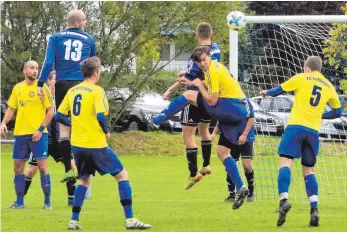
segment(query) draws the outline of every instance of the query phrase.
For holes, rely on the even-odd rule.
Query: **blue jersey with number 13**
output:
[[[70,28],[54,34],[49,38],[46,54],[45,60],[39,78],[39,82],[43,83],[46,82],[50,72],[52,71],[53,65],[56,72],[56,81],[69,80],[84,80],[83,76],[80,70],[80,62],[89,57],[96,56],[96,49],[95,42],[92,36],[85,32],[79,29],[75,28]]]

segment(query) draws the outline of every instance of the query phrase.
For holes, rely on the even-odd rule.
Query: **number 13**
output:
[[[70,60],[70,59],[74,61],[78,61],[81,59],[83,44],[80,40],[75,40],[73,41],[70,39],[64,42],[65,47],[66,45],[65,54],[65,60]],[[71,47],[74,47],[74,51],[71,52]]]

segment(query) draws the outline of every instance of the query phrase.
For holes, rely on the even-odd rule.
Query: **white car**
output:
[[[261,98],[263,97],[257,97],[251,98],[256,102],[263,108],[268,112],[277,116],[284,121],[286,128],[289,117],[290,112],[294,102],[294,96],[290,95],[280,95],[276,97]],[[320,132],[320,136],[321,140],[327,140],[346,141],[347,135],[347,117],[342,116],[341,118],[333,119],[323,119],[321,128]],[[328,106],[326,106],[326,112],[332,109]]]

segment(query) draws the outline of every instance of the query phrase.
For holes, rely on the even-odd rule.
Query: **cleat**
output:
[[[221,202],[234,202],[235,200],[235,193],[231,193],[226,199]]]
[[[282,199],[280,202],[279,211],[278,209],[279,214],[279,217],[277,222],[277,226],[279,227],[283,225],[286,219],[286,215],[289,211],[291,209],[291,205],[289,201],[287,200],[289,199]]]
[[[64,176],[61,180],[60,182],[62,183],[67,182],[74,180],[76,180],[76,176],[74,172],[74,171],[71,170],[69,171],[68,172],[64,174]]]
[[[53,208],[51,204],[44,204],[44,209],[47,210],[52,210]]]
[[[135,218],[131,219],[127,219],[126,222],[126,226],[125,224],[126,229],[131,230],[135,230],[137,229],[142,230],[151,228],[152,226],[148,224],[146,224],[142,222]]]
[[[315,209],[311,209],[310,220],[309,226],[314,227],[318,227],[319,225],[319,219],[318,210],[314,208]]]
[[[190,177],[189,175],[188,180],[188,182],[185,188],[185,190],[187,190],[194,186],[194,185],[202,179],[202,175],[199,173],[194,177]]]
[[[81,230],[82,228],[79,224],[79,222],[74,220],[71,220],[68,225],[67,229],[70,230]]]
[[[200,174],[204,176],[206,175],[210,175],[212,172],[212,170],[209,164],[208,166],[204,167],[202,167],[199,171]]]
[[[249,192],[248,188],[244,186],[241,189],[236,192],[235,199],[233,206],[233,209],[237,209],[241,207],[244,202],[244,199],[248,196]]]
[[[24,205],[17,204],[15,201],[13,204],[8,207],[8,209],[23,209],[24,207]]]
[[[254,200],[254,194],[252,193],[253,194],[249,194],[247,197],[247,202],[253,202]]]

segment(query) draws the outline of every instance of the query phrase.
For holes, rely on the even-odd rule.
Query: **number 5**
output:
[[[315,107],[319,104],[321,96],[321,92],[319,92],[323,89],[321,87],[314,85],[312,92],[312,96],[314,96],[310,98],[310,104]]]

